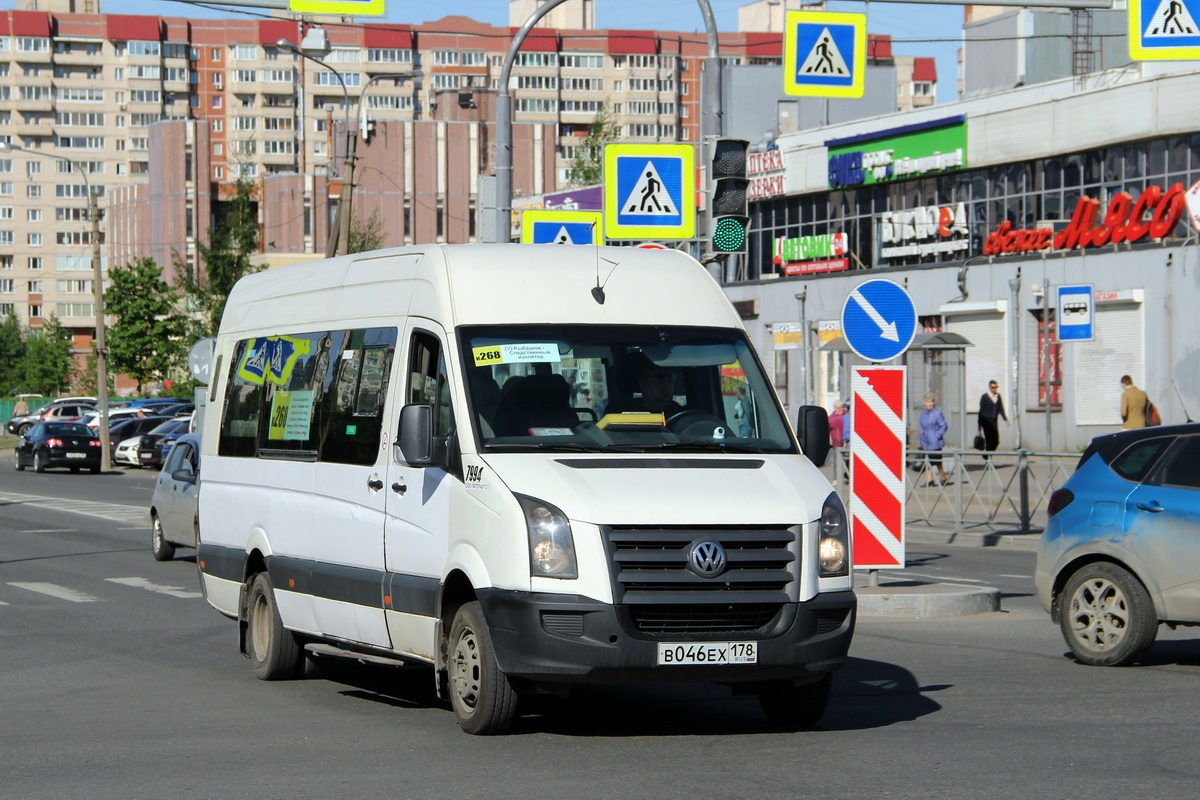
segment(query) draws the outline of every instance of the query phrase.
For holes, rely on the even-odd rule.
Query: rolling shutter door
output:
[[[1138,304],[1104,305],[1097,304],[1094,331],[1094,340],[1065,345],[1064,360],[1074,360],[1074,406],[1077,425],[1121,425],[1120,412],[1121,392],[1120,379],[1123,374],[1129,374],[1136,385],[1144,388],[1143,331],[1142,305]]]
[[[987,392],[988,383],[994,379],[1000,384],[1000,393],[1005,402],[1005,410],[1011,419],[1011,388],[1007,386],[1007,340],[1004,314],[989,313],[946,316],[946,329],[967,338],[973,345],[965,349],[965,413],[967,417],[969,442],[975,431],[974,419],[978,411],[980,397]]]

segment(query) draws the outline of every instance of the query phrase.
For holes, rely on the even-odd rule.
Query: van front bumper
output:
[[[774,622],[763,631],[690,635],[654,636],[633,629],[625,609],[581,596],[490,589],[478,593],[500,669],[509,676],[541,682],[597,683],[690,682],[740,683],[809,678],[830,672],[844,665],[854,629],[857,603],[853,591],[823,593],[806,602],[786,604]],[[757,663],[728,665],[661,666],[657,664],[659,643],[757,642]]]

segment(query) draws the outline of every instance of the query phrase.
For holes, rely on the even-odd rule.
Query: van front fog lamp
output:
[[[531,576],[565,579],[577,579],[577,567],[572,535],[568,518],[554,506],[536,499],[517,495],[517,499],[523,510],[527,526],[530,554]]]

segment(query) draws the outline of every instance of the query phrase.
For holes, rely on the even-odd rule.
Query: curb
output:
[[[988,587],[971,587],[952,584],[926,584],[915,586],[875,587],[856,587],[854,591],[858,600],[858,614],[863,617],[908,618],[920,619],[925,618],[956,617],[996,612],[1001,611],[1001,594],[999,589]]]

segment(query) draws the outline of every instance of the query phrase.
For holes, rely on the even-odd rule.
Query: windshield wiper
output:
[[[498,443],[493,442],[485,444],[485,447],[494,450],[566,451],[575,452],[603,452],[608,448],[585,445],[573,442],[552,442],[508,443]]]

